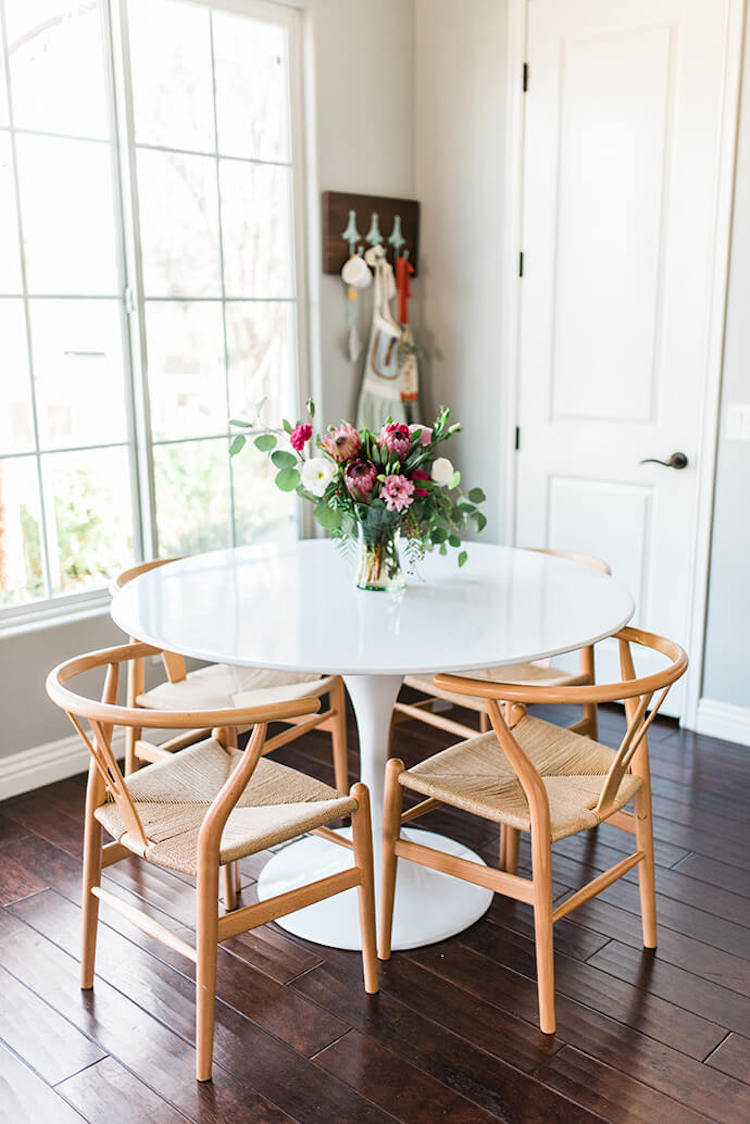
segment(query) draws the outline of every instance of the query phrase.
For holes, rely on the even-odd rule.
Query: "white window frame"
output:
[[[131,481],[134,563],[157,556],[156,500],[146,352],[145,312],[138,212],[138,194],[132,88],[127,40],[127,0],[102,0],[106,58],[111,94],[115,216],[119,252],[122,312],[127,322],[123,335],[126,394],[126,421]],[[307,210],[303,32],[300,4],[275,0],[182,0],[203,7],[237,13],[285,27],[289,45],[290,154],[295,294],[289,301],[295,305],[296,343],[296,377],[293,381],[294,411],[299,415],[300,405],[311,393],[310,361]],[[7,636],[63,623],[87,619],[107,613],[111,593],[103,588],[65,595],[46,597],[0,610],[0,635]],[[297,534],[309,531],[306,509],[298,502],[296,514]],[[35,451],[26,455],[36,458],[39,473],[40,451],[34,410]],[[233,541],[235,533],[235,515],[232,501],[231,520]],[[165,440],[168,445],[202,438]],[[24,263],[24,307],[28,307]],[[46,517],[40,532],[46,545]],[[222,281],[221,305],[226,302]]]

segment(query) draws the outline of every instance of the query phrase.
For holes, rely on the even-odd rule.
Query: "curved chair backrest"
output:
[[[524,548],[530,551],[564,559],[588,566],[610,576],[612,572],[610,566],[604,561],[596,556],[575,552],[537,547]]]
[[[120,663],[159,654],[159,649],[144,643],[132,643],[83,655],[61,663],[49,673],[46,683],[47,692],[52,701],[66,712],[89,750],[94,767],[117,804],[131,840],[144,850],[148,843],[141,821],[112,749],[112,734],[115,726],[182,730],[194,727],[226,730],[255,726],[253,768],[261,753],[266,724],[316,712],[320,705],[319,699],[309,697],[265,705],[214,710],[178,711],[146,710],[117,704]],[[82,672],[107,667],[101,700],[75,693],[66,684]],[[94,737],[89,738],[80,722],[83,717],[88,720]]]
[[[606,814],[623,778],[641,747],[646,750],[646,733],[662,704],[672,684],[684,674],[688,664],[687,653],[675,642],[640,629],[625,627],[615,635],[619,643],[622,680],[615,683],[552,687],[501,683],[448,674],[437,675],[434,682],[439,689],[485,699],[494,730],[532,804],[527,786],[534,791],[537,799],[545,792],[541,778],[504,721],[497,700],[525,704],[581,705],[620,701],[625,703],[627,723],[626,731],[605,781],[597,806],[598,814]],[[648,676],[637,678],[632,657],[631,644],[658,651],[670,661],[666,667]],[[658,698],[652,706],[653,697],[658,691]]]
[[[135,578],[142,574],[179,560],[181,556],[174,556],[140,563],[123,571],[113,579],[110,585],[110,591],[113,595]],[[185,680],[187,673],[184,657],[178,654],[161,650],[161,656],[169,683],[179,682]],[[132,665],[139,682],[143,679],[142,662]],[[131,637],[136,642],[138,637]],[[128,701],[135,701],[134,698]]]

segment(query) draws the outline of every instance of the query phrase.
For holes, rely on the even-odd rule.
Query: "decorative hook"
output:
[[[393,247],[394,257],[398,257],[400,249],[404,245],[406,241],[402,231],[402,221],[400,215],[395,215],[394,218],[392,232],[388,239],[388,243]]]
[[[366,241],[372,246],[373,246],[383,243],[383,237],[379,225],[379,216],[377,212],[373,212],[371,216],[371,221],[369,230],[366,236]]]
[[[350,255],[354,255],[356,251],[356,245],[361,236],[358,230],[356,220],[356,211],[352,208],[348,213],[348,222],[346,228],[340,237],[348,242]]]

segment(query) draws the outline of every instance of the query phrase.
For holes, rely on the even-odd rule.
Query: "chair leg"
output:
[[[645,857],[637,866],[638,874],[644,948],[652,949],[657,947],[657,932],[655,886],[655,870],[650,787],[647,758],[645,773],[641,773],[642,785],[633,798],[633,802],[636,842],[638,849],[644,851]]]
[[[232,864],[234,872],[234,880],[235,892],[239,895],[241,891],[242,883],[242,877],[239,860]]]
[[[505,824],[501,824],[500,839],[500,869],[511,874],[517,874],[520,831]]]
[[[549,840],[537,841],[532,834],[535,940],[540,1028],[543,1033],[555,1034],[554,969],[554,956],[551,846]]]
[[[490,728],[490,724],[489,717],[485,710],[480,713],[480,733],[484,733],[488,732]]]
[[[93,988],[98,923],[99,899],[91,891],[101,883],[102,858],[102,826],[94,817],[94,810],[103,798],[103,782],[93,761],[90,763],[86,799],[83,854],[82,896],[82,934],[81,989],[89,989]]]
[[[125,776],[129,776],[140,767],[140,761],[135,750],[136,742],[142,737],[142,731],[128,726],[125,733]]]
[[[196,1031],[196,1077],[198,1081],[210,1081],[212,1076],[218,934],[218,865],[200,864],[197,887]]]
[[[358,808],[352,817],[352,830],[355,864],[359,868],[362,880],[358,888],[364,983],[366,992],[373,995],[379,991],[376,937],[372,838],[368,789],[364,784],[358,783],[351,787],[351,795],[357,800]]]
[[[398,780],[399,775],[406,768],[400,759],[392,759],[387,762],[386,769],[382,838],[382,861],[379,940],[378,955],[381,960],[390,959],[393,914],[398,860],[394,850],[395,841],[400,837],[402,800],[402,788]]]
[[[226,911],[231,911],[237,908],[237,882],[234,862],[221,866],[222,895],[224,903],[224,907]]]
[[[349,789],[348,774],[348,753],[346,721],[345,689],[342,681],[339,677],[331,689],[330,694],[330,701],[334,716],[331,733],[333,759],[336,790],[345,794]]]

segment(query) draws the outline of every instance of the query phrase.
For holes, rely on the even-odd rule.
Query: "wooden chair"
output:
[[[312,778],[264,757],[267,724],[313,713],[321,704],[313,697],[229,709],[192,711],[150,710],[147,716],[148,729],[214,728],[212,735],[124,778],[111,747],[114,726],[139,727],[144,724],[144,710],[116,705],[120,664],[159,653],[148,644],[130,644],[73,658],[54,669],[47,678],[47,694],[67,713],[91,753],[85,811],[82,908],[83,914],[82,989],[93,987],[99,901],[121,912],[128,920],[196,963],[196,1032],[198,1081],[210,1080],[212,1069],[217,949],[221,941],[350,888],[358,887],[365,989],[371,994],[378,991],[372,856],[368,789],[359,782],[346,796]],[[219,873],[243,857],[310,831],[353,849],[353,867],[250,906],[220,915],[218,908]],[[102,869],[133,854],[167,869],[197,878],[197,936],[195,948],[150,916],[101,887]],[[107,667],[101,702],[75,694],[65,684],[81,672]],[[353,842],[347,842],[324,825],[343,816],[351,816]],[[245,753],[236,749],[236,727],[253,727]],[[102,846],[102,827],[115,841]],[[83,730],[82,718],[88,719],[91,737]]]
[[[339,791],[347,791],[348,776],[345,689],[341,677],[212,664],[188,673],[183,656],[173,653],[161,652],[167,681],[149,690],[144,690],[145,668],[144,659],[133,660],[128,669],[127,706],[172,710],[223,709],[238,706],[257,706],[302,697],[319,698],[328,694],[330,708],[321,712],[283,719],[287,729],[266,741],[264,754],[293,741],[316,728],[331,733],[335,782]],[[169,750],[169,745],[156,746],[142,738],[141,728],[130,728],[126,731],[125,774],[129,775],[143,763],[161,760]],[[169,558],[142,563],[121,573],[112,583],[113,593],[141,574],[176,560]],[[200,737],[206,731],[195,730],[195,738]]]
[[[486,732],[489,728],[489,721],[484,700],[439,687],[431,674],[406,676],[403,684],[428,697],[414,703],[397,702],[394,708],[393,725],[413,719],[463,737],[473,737],[478,731],[474,728],[432,711],[433,701],[438,699],[479,713],[479,732]],[[590,684],[594,682],[594,651],[591,645],[580,650],[580,673],[568,672],[552,666],[550,659],[470,672],[472,678],[518,685],[557,687]],[[534,552],[554,556],[588,566],[608,575],[612,572],[606,562],[595,557],[578,553],[537,548],[527,548]],[[598,731],[596,704],[587,703],[582,706],[582,719],[569,728],[596,740]],[[526,709],[507,700],[505,720],[512,727],[523,715]]]
[[[435,677],[438,689],[485,700],[493,731],[463,741],[406,770],[402,761],[393,759],[387,764],[383,837],[383,865],[379,957],[389,958],[397,859],[406,859],[531,904],[534,909],[540,1024],[543,1033],[555,1032],[553,953],[553,924],[638,865],[644,947],[655,948],[657,943],[649,765],[646,732],[670,687],[687,669],[687,656],[676,643],[628,626],[617,633],[623,681],[615,684],[560,687],[531,687],[444,674]],[[553,908],[551,846],[556,841],[606,821],[636,837],[636,851]],[[444,803],[502,825],[500,869],[490,868],[401,838],[401,825]],[[526,714],[511,731],[498,704],[499,700],[528,704],[585,704],[624,700],[627,730],[617,751],[563,728]],[[667,657],[670,665],[655,674],[636,679],[630,644],[652,648]],[[521,830],[531,832],[532,879],[517,876],[518,837]],[[425,799],[402,815],[403,788],[421,794]],[[622,810],[632,798],[633,813]]]

